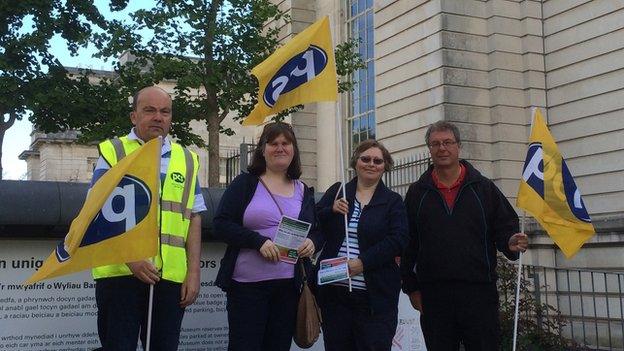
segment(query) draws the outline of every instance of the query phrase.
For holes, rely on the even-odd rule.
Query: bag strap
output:
[[[307,282],[307,276],[303,262],[303,260],[299,260],[299,265],[301,270],[302,276],[302,284],[308,283]]]
[[[265,188],[271,197],[278,208],[280,212],[281,215],[284,215],[282,210],[280,206],[274,196],[265,182],[263,181],[261,177],[258,177],[259,180]],[[303,260],[299,260],[299,264],[302,274],[302,286],[307,283],[307,275],[305,271],[305,268],[303,264]]]
[[[278,211],[279,209],[281,215],[283,216],[284,214],[280,206],[275,198],[273,194],[267,185],[263,180],[261,177],[258,177],[259,180],[265,188],[271,197],[278,208]]]

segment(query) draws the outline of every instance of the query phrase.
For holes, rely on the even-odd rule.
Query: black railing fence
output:
[[[624,350],[624,272],[614,271],[605,271],[571,268],[557,268],[529,265],[523,265],[520,307],[519,339],[524,335],[530,339],[548,334],[575,341],[574,350]],[[499,258],[498,273],[500,277],[498,281],[503,321],[512,322],[515,309],[515,288],[517,273],[517,264]],[[512,327],[509,325],[503,325],[503,329]]]
[[[392,169],[384,173],[383,180],[388,187],[402,196],[405,196],[410,184],[418,180],[421,175],[426,171],[431,163],[431,159],[426,153],[396,160]]]
[[[255,148],[255,144],[245,143],[241,143],[239,149],[240,150],[233,150],[231,154],[226,158],[225,173],[225,186],[229,185],[232,180],[243,171],[246,171],[248,165],[251,160],[252,154]]]
[[[408,189],[410,184],[414,182],[426,171],[432,161],[427,154],[422,154],[396,160],[392,169],[384,173],[383,178],[384,183],[393,190],[404,196]],[[239,150],[235,150],[226,158],[225,175],[225,187],[242,171],[246,169],[251,159],[255,144],[242,143]],[[353,177],[352,170],[349,169],[348,176]]]
[[[555,268],[536,266],[524,266],[524,276],[532,282],[532,292],[536,301],[552,306],[561,313],[561,317],[565,320],[565,324],[560,331],[560,335],[574,340],[581,345],[592,349],[605,350],[624,350],[624,272],[605,271],[565,268]]]
[[[422,154],[394,160],[394,165],[390,170],[385,172],[382,177],[383,182],[391,189],[404,197],[411,184],[418,180],[421,175],[426,171],[431,163],[431,158],[425,154]],[[355,176],[354,169],[349,168],[346,175],[348,180]]]

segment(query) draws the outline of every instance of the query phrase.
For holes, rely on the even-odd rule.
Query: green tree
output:
[[[68,42],[68,48],[73,55],[82,46],[88,44],[94,26],[104,26],[105,22],[97,8],[88,2],[76,0],[31,0],[29,1],[3,1],[0,5],[0,18],[4,19],[0,26],[0,89],[1,93],[0,98],[0,161],[2,157],[2,146],[5,133],[17,120],[21,120],[27,111],[27,107],[32,96],[37,93],[37,87],[31,83],[42,76],[47,69],[61,65],[50,52],[50,39],[58,34]],[[0,162],[0,180],[4,173]]]
[[[75,129],[81,132],[84,140],[97,140],[111,136],[129,126],[128,116],[129,108],[127,97],[140,87],[165,81],[175,81],[174,120],[171,133],[183,144],[208,148],[209,162],[208,176],[210,187],[219,183],[219,142],[221,133],[232,135],[233,131],[223,128],[222,122],[230,112],[236,112],[235,120],[248,115],[255,105],[258,87],[257,81],[250,73],[251,69],[271,54],[279,45],[278,36],[280,28],[288,22],[288,16],[269,0],[228,0],[199,1],[171,0],[157,2],[153,9],[133,11],[130,23],[109,21],[107,33],[95,37],[94,41],[102,47],[98,56],[106,58],[117,57],[123,53],[130,53],[134,59],[116,66],[117,78],[102,79],[99,84],[89,87],[88,77],[55,78],[65,83],[56,85],[56,89],[43,97],[34,109],[33,122],[43,130],[50,132],[65,129]],[[356,43],[349,42],[336,48],[338,73],[347,76],[362,66],[359,56],[353,53]],[[205,122],[208,133],[207,143],[190,129],[191,119]],[[127,4],[127,0],[111,2],[111,10],[122,10]],[[347,78],[340,85],[341,90],[352,88]],[[51,97],[60,103],[53,106],[47,103]],[[278,115],[278,120],[296,107]],[[119,113],[112,118],[107,119],[107,113]]]
[[[119,53],[128,49],[137,57],[135,69],[151,65],[154,80],[171,79],[176,81],[176,91],[177,115],[191,116],[206,123],[208,134],[207,144],[209,159],[208,177],[210,186],[217,185],[219,180],[219,152],[220,132],[232,133],[222,129],[221,123],[231,111],[238,111],[240,115],[246,115],[253,106],[248,96],[257,89],[255,80],[249,73],[252,67],[258,64],[277,47],[278,26],[264,26],[269,22],[278,22],[284,20],[284,14],[268,0],[214,0],[201,2],[193,1],[159,1],[153,9],[136,11],[132,16],[135,23],[128,27],[116,26],[117,30],[112,37],[109,53]],[[118,40],[144,29],[149,29],[154,35],[144,44],[137,40]]]
[[[137,75],[133,77],[122,76],[104,77],[97,76],[89,70],[81,70],[77,73],[70,73],[63,67],[54,67],[45,75],[40,76],[31,83],[38,90],[29,101],[28,107],[32,112],[31,120],[37,129],[45,133],[52,133],[60,131],[74,130],[79,132],[79,142],[85,143],[96,141],[127,133],[132,125],[129,118],[131,110],[129,99],[137,90],[154,82],[148,77]],[[185,140],[190,140],[181,133],[175,133],[185,124],[176,117],[176,122],[173,126],[171,134]]]

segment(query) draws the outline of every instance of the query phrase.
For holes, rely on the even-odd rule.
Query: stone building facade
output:
[[[514,204],[526,152],[533,107],[540,107],[583,196],[597,233],[573,259],[566,259],[549,238],[529,216],[526,222],[532,246],[524,258],[525,264],[561,268],[578,267],[586,270],[624,272],[624,2],[605,0],[321,0],[314,1],[275,0],[285,9],[291,9],[292,20],[310,22],[328,14],[332,20],[335,43],[354,35],[364,43],[366,55],[371,55],[368,45],[372,42],[372,62],[364,75],[358,75],[358,84],[367,84],[342,99],[338,105],[317,104],[317,126],[330,126],[335,119],[344,125],[347,155],[355,135],[370,131],[371,122],[364,127],[350,121],[372,105],[360,103],[373,85],[374,135],[387,146],[396,159],[427,152],[424,135],[428,125],[441,119],[456,123],[462,132],[463,143],[462,156],[474,164],[497,184]],[[596,318],[588,337],[596,346],[622,342],[620,301],[622,289],[605,277],[597,291],[602,298],[583,296],[582,289],[594,289],[594,274],[579,275],[572,288],[578,296],[570,295],[570,282],[551,272],[541,277],[555,283],[549,287],[551,300],[568,316],[594,312]],[[341,148],[330,128],[317,128],[316,151],[318,188],[322,190],[338,179],[340,166],[336,157]],[[586,335],[585,324],[577,320],[567,336]],[[363,80],[371,71],[372,66],[374,81]],[[373,31],[367,30],[371,16]],[[361,23],[363,12],[367,20]]]
[[[292,123],[310,143],[304,143],[310,164],[307,177],[316,180],[317,189],[322,190],[340,178],[338,155],[341,147],[348,153],[358,126],[349,119],[370,107],[370,103],[362,108],[362,100],[374,86],[374,131],[367,130],[387,146],[396,159],[426,152],[424,136],[428,124],[440,120],[452,121],[459,126],[464,141],[462,155],[495,181],[513,203],[515,199],[526,151],[533,107],[540,108],[571,170],[597,228],[598,233],[573,260],[565,260],[548,237],[537,232],[533,239],[533,253],[528,255],[529,262],[549,266],[565,266],[620,270],[624,268],[624,138],[624,3],[620,1],[498,0],[275,0],[283,10],[289,11],[293,23],[283,28],[285,38],[302,30],[305,26],[326,15],[330,16],[335,44],[357,34],[365,47],[372,42],[373,82],[361,80],[368,74],[358,76],[358,84],[368,84],[365,89],[357,88],[337,104],[320,103],[292,116]],[[340,146],[332,128],[339,119],[343,124],[345,145]],[[359,123],[359,133],[371,126]],[[535,228],[534,222],[528,219],[528,229]],[[371,49],[365,48],[364,55],[371,55]],[[372,18],[372,31],[366,30]]]

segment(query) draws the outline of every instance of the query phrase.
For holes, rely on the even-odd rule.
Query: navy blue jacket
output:
[[[215,284],[224,290],[230,286],[234,269],[240,249],[245,248],[259,250],[265,241],[270,239],[248,229],[243,226],[243,215],[255,192],[260,179],[256,176],[248,173],[242,173],[234,179],[225,191],[218,206],[213,222],[213,226],[215,233],[215,238],[226,243],[227,247],[225,254],[221,261]],[[318,230],[314,199],[314,189],[304,185],[303,199],[299,219],[311,223],[312,227],[308,236],[319,250],[321,244]],[[299,289],[301,285],[301,270],[295,267],[295,288]],[[307,272],[312,272],[310,259],[303,259]]]
[[[394,258],[401,255],[409,240],[406,212],[401,196],[388,188],[380,181],[369,203],[362,210],[358,226],[358,241],[360,252],[360,257],[364,268],[363,273],[370,301],[371,312],[384,312],[397,311],[401,285],[399,268]],[[317,210],[321,228],[325,241],[324,248],[318,260],[336,257],[345,237],[344,215],[332,212],[332,208],[336,193],[339,189],[341,183],[336,183],[329,188],[317,205]],[[349,203],[349,219],[353,213],[357,179],[356,177],[346,185],[346,197]]]
[[[409,221],[411,241],[402,258],[402,268],[403,290],[407,293],[421,289],[419,284],[426,283],[452,281],[461,281],[475,283],[487,283],[496,281],[497,249],[510,259],[518,259],[518,254],[509,250],[508,241],[511,236],[519,231],[517,214],[506,198],[491,180],[483,176],[468,161],[462,160],[462,164],[466,167],[465,179],[458,193],[453,208],[449,209],[442,195],[432,180],[433,165],[421,177],[418,181],[411,185],[406,195],[405,200]]]

